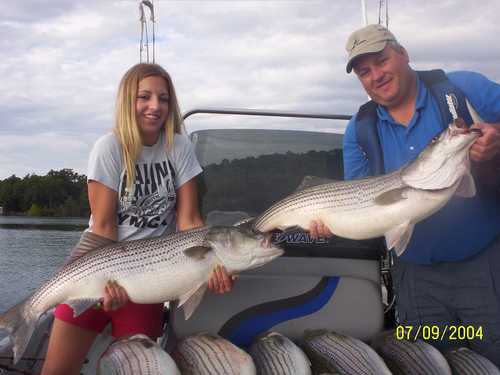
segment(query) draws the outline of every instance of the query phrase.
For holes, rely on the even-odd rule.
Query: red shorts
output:
[[[155,339],[162,335],[163,312],[163,304],[137,304],[130,302],[124,306],[114,311],[106,312],[100,308],[90,308],[77,317],[73,317],[73,309],[64,303],[57,306],[54,312],[55,317],[60,320],[82,328],[98,332],[101,332],[110,321],[112,324],[112,336],[116,338],[129,335],[141,333]]]

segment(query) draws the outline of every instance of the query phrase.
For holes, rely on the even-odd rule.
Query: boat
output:
[[[185,320],[182,311],[171,304],[164,336],[158,340],[167,351],[171,350],[179,338],[202,331],[216,333],[245,349],[259,335],[269,330],[277,331],[293,339],[299,339],[306,329],[330,329],[366,340],[382,330],[388,321],[382,296],[381,267],[385,261],[386,248],[381,240],[353,241],[337,237],[313,239],[305,231],[283,233],[273,232],[273,241],[283,246],[285,254],[263,267],[242,273],[231,292],[223,295],[207,293],[190,320]],[[337,180],[343,179],[342,146],[342,132],[350,116],[344,115],[243,109],[201,108],[184,113],[187,130],[204,171],[198,180],[202,215],[208,225],[232,225],[260,213],[276,201],[293,192],[305,177],[310,175]],[[15,367],[27,374],[37,374],[42,366],[52,321],[51,313],[46,315],[40,323],[23,358]],[[85,375],[95,374],[97,361],[112,340],[108,328],[96,340],[81,371]],[[3,339],[0,346],[0,374],[19,374],[6,368],[12,365],[9,339]],[[205,124],[191,118],[195,116],[205,120]]]

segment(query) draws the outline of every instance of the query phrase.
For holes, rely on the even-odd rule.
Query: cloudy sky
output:
[[[345,73],[345,41],[351,31],[362,25],[360,1],[347,0],[189,1],[154,0],[156,15],[156,61],[166,67],[173,77],[182,110],[200,107],[248,108],[293,111],[352,114],[366,98],[356,78]],[[20,0],[3,2],[0,17],[0,165],[0,180],[13,174],[22,177],[29,173],[45,174],[51,169],[71,168],[85,174],[87,157],[94,141],[112,127],[114,98],[119,79],[128,68],[139,61],[140,21],[137,0]],[[475,1],[469,0],[389,0],[389,26],[409,52],[414,68],[421,69],[440,67],[450,70],[477,70],[500,83],[500,22],[500,2],[496,0]],[[378,23],[378,0],[366,0],[369,23]]]

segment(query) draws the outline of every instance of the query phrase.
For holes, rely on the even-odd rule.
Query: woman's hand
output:
[[[320,237],[325,237],[327,238],[332,236],[333,234],[332,233],[326,225],[321,221],[317,220],[318,221],[311,221],[309,227],[309,233],[312,239],[317,239]]]
[[[116,310],[122,307],[130,301],[129,297],[125,289],[119,285],[116,281],[109,281],[106,285],[104,289],[104,298],[102,304],[103,310],[107,312]]]
[[[233,287],[235,281],[237,277],[236,275],[231,276],[227,273],[226,269],[222,266],[218,265],[213,271],[208,283],[208,289],[214,293],[221,294],[231,291]]]

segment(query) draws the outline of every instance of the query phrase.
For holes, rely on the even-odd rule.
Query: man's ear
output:
[[[403,57],[408,64],[409,62],[409,55],[407,51],[404,47],[400,46],[400,50],[399,52]]]

